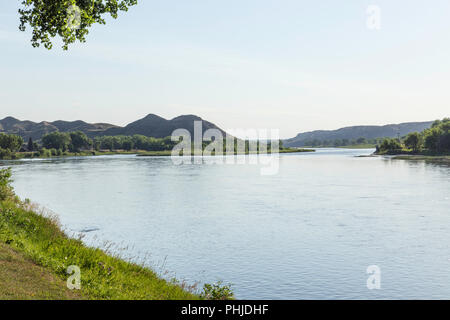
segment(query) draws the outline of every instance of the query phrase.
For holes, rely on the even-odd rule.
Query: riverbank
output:
[[[32,159],[60,158],[69,157],[81,157],[94,156],[117,155],[126,155],[149,156],[172,156],[172,150],[154,151],[137,150],[127,151],[123,150],[109,151],[103,151],[85,151],[74,153],[69,152],[65,152],[61,154],[48,152],[42,154],[38,152],[19,152],[15,153],[8,157],[0,158],[0,160],[9,160]],[[285,148],[287,149],[282,149],[277,153],[288,153],[311,152],[316,151],[312,149],[305,149]],[[235,153],[235,155],[240,154],[253,154],[255,153],[246,151],[248,152],[242,153]]]
[[[125,299],[199,299],[199,295],[194,293],[194,289],[178,283],[171,283],[158,277],[153,271],[140,265],[122,260],[116,256],[109,255],[99,249],[87,247],[82,243],[81,239],[73,239],[66,236],[54,218],[42,216],[38,213],[28,204],[10,200],[6,200],[0,203],[0,257],[5,257],[5,261],[0,262],[0,279],[10,279],[10,285],[5,288],[0,289],[0,298],[6,298],[10,296],[17,299],[42,298]],[[69,290],[65,287],[68,276],[67,268],[72,265],[79,266],[81,273],[81,290]],[[25,285],[22,281],[14,281],[14,279],[29,279]],[[11,269],[14,264],[21,267]],[[42,279],[53,279],[48,281]]]
[[[138,154],[144,152],[139,150],[131,151],[117,150],[119,151],[84,151],[73,153],[75,152],[66,152],[60,153],[56,152],[52,153],[49,149],[47,152],[17,152],[10,155],[6,157],[0,158],[0,160],[9,160],[32,159],[41,159],[52,158],[75,157],[98,156],[113,155],[117,155],[122,154],[129,155]]]
[[[83,296],[76,291],[69,290],[63,280],[52,274],[50,270],[38,265],[21,253],[13,249],[8,245],[4,244],[0,244],[0,276],[2,281],[0,281],[0,300],[6,300],[29,299],[44,300],[48,299],[57,300],[76,300],[83,299]]]
[[[374,144],[358,144],[356,145],[335,146],[305,146],[302,148],[311,148],[315,149],[328,148],[333,148],[352,149],[367,149],[376,148],[376,145]]]
[[[375,152],[374,155],[383,156],[391,156],[392,159],[397,160],[423,161],[432,162],[446,163],[450,163],[450,153],[437,153],[426,150],[419,152],[414,152],[410,150],[404,149],[402,150],[395,150],[391,151]]]
[[[436,156],[424,155],[408,155],[404,154],[406,155],[396,155],[391,159],[398,160],[403,160],[418,161],[437,162],[442,163],[446,163],[450,164],[450,155],[445,155],[441,156],[437,155]]]
[[[169,150],[167,151],[157,151],[143,152],[137,153],[137,156],[171,156],[173,151]],[[281,153],[279,154],[286,153],[294,153],[311,152],[315,152],[315,150],[313,149],[303,149],[289,148],[285,148],[287,149],[282,149],[275,153]],[[235,152],[234,155],[240,155],[259,154],[272,154],[269,152],[266,153],[252,152],[247,151],[244,153]],[[226,153],[223,154],[226,155]]]
[[[117,256],[109,254],[99,249],[85,246],[81,240],[68,237],[62,230],[56,218],[46,214],[26,201],[21,201],[13,194],[9,185],[8,170],[0,170],[0,278],[3,282],[0,286],[0,299],[153,299],[201,299],[200,295],[195,287],[174,281],[169,282],[161,278],[153,271],[141,265],[123,260]],[[69,290],[66,285],[68,267],[73,265],[80,268],[81,290]]]

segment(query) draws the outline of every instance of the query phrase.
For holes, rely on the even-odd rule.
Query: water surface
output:
[[[174,165],[169,157],[110,156],[14,162],[14,186],[21,198],[29,198],[57,213],[67,231],[84,232],[86,243],[102,246],[104,239],[129,247],[124,253],[141,260],[148,253],[149,262],[156,269],[171,271],[168,275],[189,281],[212,282],[219,280],[232,284],[238,298],[263,299],[307,299],[450,298],[450,171],[448,166],[381,158],[359,158],[354,155],[369,154],[374,150],[319,149],[316,153],[281,155],[279,173],[272,176],[261,176],[258,165]],[[381,290],[368,290],[366,286],[368,265],[378,265],[381,270]]]

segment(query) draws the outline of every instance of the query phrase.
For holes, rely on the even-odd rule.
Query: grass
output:
[[[338,148],[353,149],[369,149],[374,148],[377,146],[374,144],[358,144],[358,145],[340,146],[336,147]]]
[[[172,150],[153,151],[137,150],[125,151],[127,150],[120,150],[108,151],[102,150],[100,151],[83,151],[75,153],[67,152],[62,153],[64,154],[58,155],[54,154],[54,155],[49,154],[39,155],[35,152],[17,152],[8,157],[0,158],[2,160],[16,160],[20,159],[47,158],[53,158],[76,157],[94,156],[115,155],[126,155],[149,156],[172,156]],[[308,149],[285,148],[278,151],[278,153],[286,153],[309,152],[313,152],[316,150]],[[234,153],[237,154],[255,154],[258,152],[248,152],[243,153]]]
[[[374,154],[381,155],[386,155],[393,156],[392,159],[397,160],[425,161],[429,162],[444,163],[450,163],[450,155],[448,152],[440,153],[436,153],[428,150],[424,150],[417,152],[412,151],[414,150],[408,149],[401,149],[403,150],[389,151],[380,151]]]
[[[423,161],[434,162],[445,163],[449,163],[450,165],[450,156],[448,155],[440,156],[420,155],[398,155],[393,157],[393,159],[398,160],[406,160]]]
[[[310,146],[306,146],[303,148],[335,148],[354,149],[367,149],[374,148],[377,146],[374,144],[358,144],[356,145],[335,146],[315,146],[317,147]]]
[[[171,150],[167,150],[165,151],[146,151],[137,153],[137,156],[171,156],[172,152]]]
[[[291,153],[308,152],[315,152],[315,150],[313,149],[307,149],[301,148],[303,149],[297,148],[284,148],[286,149],[281,149],[280,148],[279,153]]]
[[[57,220],[53,217],[44,215],[27,202],[21,202],[14,196],[0,202],[0,297],[15,299],[30,299],[34,298],[55,299],[200,299],[200,295],[195,290],[195,286],[190,287],[183,283],[173,281],[169,282],[161,278],[153,271],[141,265],[123,260],[116,256],[108,254],[99,249],[85,246],[80,239],[74,239],[67,236],[61,229]],[[66,272],[69,265],[77,265],[81,270],[81,290],[68,291],[65,285],[68,276]]]
[[[35,299],[44,300],[48,299],[57,300],[73,300],[82,299],[83,297],[79,292],[68,289],[65,282],[51,273],[51,271],[34,263],[33,261],[22,254],[14,250],[9,246],[5,244],[0,244],[0,273],[1,277],[0,286],[0,300]]]
[[[105,155],[128,154],[136,154],[143,151],[132,151],[118,150],[116,151],[84,151],[73,153],[75,152],[65,152],[60,155],[41,155],[37,156],[35,152],[20,152],[14,153],[14,155],[8,159],[3,159],[6,160],[22,159],[43,158],[55,158],[70,157],[74,157],[81,156],[79,157],[90,156],[101,156]]]

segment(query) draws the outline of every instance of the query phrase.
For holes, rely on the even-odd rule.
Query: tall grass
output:
[[[68,237],[61,229],[57,219],[53,216],[46,215],[39,211],[27,201],[23,202],[11,194],[9,184],[10,170],[0,170],[0,182],[8,180],[0,189],[4,199],[0,200],[0,242],[5,243],[15,250],[21,252],[38,264],[47,268],[62,279],[67,279],[67,269],[71,264],[79,267],[81,271],[81,295],[89,299],[200,299],[199,295],[190,287],[183,283],[170,282],[161,278],[152,270],[138,264],[125,261],[116,256],[108,254],[99,249],[85,246],[81,240]]]

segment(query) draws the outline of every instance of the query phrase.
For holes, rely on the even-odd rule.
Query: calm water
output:
[[[157,271],[168,270],[172,276],[189,281],[212,282],[219,280],[232,284],[238,298],[272,299],[379,298],[450,298],[450,168],[446,166],[379,158],[359,158],[354,155],[370,154],[373,150],[348,150],[324,149],[312,154],[288,154],[280,156],[280,169],[277,175],[261,177],[258,165],[173,165],[170,158],[148,158],[129,156],[116,156],[53,160],[23,161],[13,166],[16,192],[23,198],[27,197],[57,213],[66,230],[76,232],[85,231],[87,243],[102,246],[102,241],[109,240],[129,248],[121,253],[141,258],[148,254],[149,262]],[[381,290],[368,290],[366,269],[369,265],[377,265],[381,270]]]

